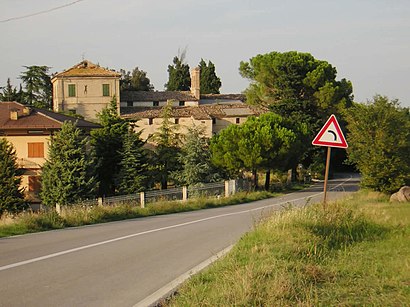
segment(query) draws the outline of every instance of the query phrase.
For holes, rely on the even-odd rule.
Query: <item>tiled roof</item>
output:
[[[65,121],[77,122],[77,127],[88,129],[99,128],[99,125],[90,122],[65,115],[42,109],[32,108],[30,106],[30,114],[24,114],[23,111],[26,106],[25,106],[17,102],[0,102],[0,130],[37,129],[60,129],[62,125]],[[19,119],[15,120],[10,119],[10,111],[16,111]]]
[[[166,101],[170,100],[183,101],[197,101],[198,99],[193,96],[190,91],[122,91],[120,97],[121,101],[125,102],[128,101],[136,102],[141,101],[139,102],[148,101]]]
[[[89,61],[85,60],[64,71],[55,75],[54,75],[53,79],[59,77],[120,77],[120,74],[116,72],[99,66]]]
[[[214,101],[223,100],[236,100],[244,102],[246,99],[245,95],[243,94],[201,94],[200,97],[202,101],[202,99],[207,100],[216,100]]]
[[[186,117],[192,117],[197,120],[216,118],[239,117],[255,115],[257,116],[266,112],[267,110],[248,105],[241,103],[235,104],[214,104],[194,106],[177,107],[173,107],[171,116],[175,118]],[[121,109],[121,117],[132,119],[153,118],[158,118],[162,117],[163,107],[125,107]]]

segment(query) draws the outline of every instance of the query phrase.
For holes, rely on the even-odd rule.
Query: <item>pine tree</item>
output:
[[[120,167],[121,156],[119,152],[122,150],[125,136],[128,132],[129,128],[129,123],[118,115],[116,101],[114,96],[108,107],[102,110],[102,111],[98,116],[102,128],[93,130],[91,133],[92,138],[91,140],[98,162],[96,166],[96,172],[99,185],[99,190],[98,194],[101,196],[109,196],[115,194],[116,190],[116,186],[115,179],[118,175]]]
[[[62,126],[61,130],[52,136],[47,160],[43,167],[42,178],[42,189],[40,193],[43,204],[49,206],[53,206],[57,204],[63,205],[74,204],[82,200],[95,196],[96,182],[94,175],[94,161],[93,156],[89,149],[87,137],[83,135],[81,130],[77,128],[75,123],[69,122],[65,122]]]
[[[51,67],[45,66],[24,66],[27,70],[21,74],[20,77],[24,84],[25,90],[24,94],[25,102],[30,105],[41,108],[51,108],[52,100],[52,86],[51,79],[48,73],[50,68]]]
[[[14,87],[11,85],[10,78],[8,78],[6,87],[3,88],[3,93],[0,93],[0,101],[18,101],[18,95],[16,87]]]
[[[164,107],[162,117],[163,120],[158,132],[154,134],[153,138],[157,145],[155,151],[155,155],[154,162],[156,166],[156,175],[157,179],[161,184],[161,189],[166,189],[168,185],[168,181],[172,172],[180,169],[180,164],[177,159],[179,151],[179,134],[176,132],[177,128],[171,121],[172,111],[172,101]]]
[[[148,178],[148,159],[147,154],[143,147],[144,143],[140,138],[140,133],[135,133],[134,131],[130,130],[124,139],[123,149],[120,152],[121,161],[119,162],[120,170],[117,179],[117,185],[120,194],[130,194],[142,191],[147,188]]]
[[[219,94],[220,92],[220,88],[222,84],[220,79],[216,74],[215,69],[215,65],[210,61],[209,60],[208,65],[206,63],[202,58],[199,64],[200,70],[200,77],[201,93],[204,94]]]
[[[0,138],[0,217],[6,212],[15,213],[27,208],[27,204],[24,201],[23,190],[20,188],[21,178],[19,174],[17,163],[17,157],[14,149],[12,145],[4,138]]]

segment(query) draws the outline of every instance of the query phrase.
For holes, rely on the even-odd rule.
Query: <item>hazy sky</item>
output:
[[[345,78],[353,82],[355,101],[365,101],[372,98],[376,93],[399,99],[403,106],[410,106],[410,0],[241,0],[79,0],[0,0],[0,31],[1,35],[0,86],[4,86],[9,76],[15,86],[21,81],[17,78],[23,70],[23,65],[46,65],[52,67],[50,72],[59,72],[80,62],[83,57],[104,67],[131,70],[137,66],[146,72],[156,90],[163,90],[168,78],[167,67],[179,50],[186,48],[187,52],[186,60],[191,68],[198,64],[201,58],[212,61],[222,82],[221,93],[239,93],[248,86],[249,82],[238,74],[239,61],[247,61],[253,56],[274,51],[283,52],[293,50],[310,53],[317,59],[326,60],[338,69],[337,79]],[[12,19],[63,6],[68,5],[63,8],[21,19]]]

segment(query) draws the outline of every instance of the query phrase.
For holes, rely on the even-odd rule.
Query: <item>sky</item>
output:
[[[337,68],[337,80],[345,78],[352,82],[356,102],[370,101],[376,93],[400,100],[401,106],[410,106],[410,0],[232,0],[35,0],[0,0],[0,31],[1,35],[0,86],[5,86],[8,77],[15,87],[22,81],[17,77],[25,70],[23,66],[46,65],[51,67],[50,72],[62,72],[85,59],[117,71],[121,69],[129,70],[138,67],[146,72],[156,90],[164,90],[164,85],[168,80],[167,68],[172,62],[173,57],[186,49],[186,61],[192,69],[202,58],[215,64],[217,74],[222,80],[221,93],[239,93],[245,90],[250,82],[239,75],[239,63],[257,55],[275,51],[279,52],[294,51],[311,53],[317,60],[325,60]]]

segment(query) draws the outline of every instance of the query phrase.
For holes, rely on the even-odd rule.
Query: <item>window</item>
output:
[[[153,101],[153,106],[159,106],[159,101]]]
[[[216,124],[216,118],[212,118],[212,124]]]
[[[175,118],[175,124],[179,124],[179,118]]]
[[[185,106],[185,101],[179,101],[179,106]]]
[[[153,124],[153,118],[149,118],[148,120],[148,124],[151,125]]]
[[[133,107],[133,102],[131,101],[127,101],[127,107]]]
[[[44,156],[44,143],[42,142],[35,142],[31,143],[28,143],[28,157],[31,158],[43,158]]]
[[[240,122],[240,118],[236,118],[236,124],[239,124]]]
[[[104,84],[102,85],[103,91],[103,96],[110,96],[110,85],[108,84]]]
[[[68,97],[76,97],[76,85],[74,84],[68,84]]]
[[[41,187],[40,176],[28,176],[28,191],[31,192],[39,192]]]

